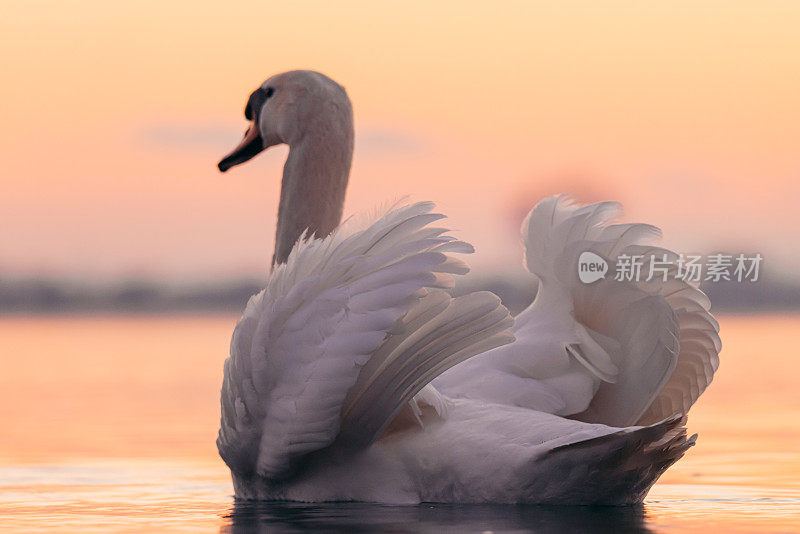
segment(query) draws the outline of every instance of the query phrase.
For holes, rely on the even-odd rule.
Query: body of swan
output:
[[[269,79],[250,96],[244,115],[253,122],[239,146],[218,165],[223,171],[280,142],[291,146],[283,177],[273,269],[264,291],[252,298],[234,333],[224,373],[219,451],[232,473],[237,498],[315,501],[354,500],[394,503],[457,502],[619,504],[640,502],[659,475],[693,444],[684,427],[686,412],[710,381],[718,364],[719,339],[706,297],[697,288],[679,279],[673,268],[649,281],[603,279],[588,285],[578,281],[577,257],[588,250],[610,262],[623,255],[674,260],[674,254],[649,244],[659,231],[645,224],[610,224],[620,208],[614,202],[577,207],[561,196],[545,199],[531,211],[522,228],[527,266],[541,281],[535,302],[514,320],[495,296],[485,291],[452,298],[453,277],[467,272],[466,264],[453,255],[473,252],[471,247],[433,224],[442,218],[429,203],[391,205],[376,215],[339,224],[353,147],[352,109],[344,89],[321,73],[294,70]]]

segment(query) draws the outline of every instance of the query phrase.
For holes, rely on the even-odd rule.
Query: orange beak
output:
[[[246,132],[240,143],[226,156],[218,163],[218,167],[221,172],[225,172],[232,167],[245,162],[264,150],[263,141],[260,134],[259,129],[256,124],[252,122]]]

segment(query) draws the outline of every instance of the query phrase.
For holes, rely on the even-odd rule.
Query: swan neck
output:
[[[337,132],[328,132],[324,135],[310,134],[290,145],[290,151],[284,167],[275,244],[272,265],[285,263],[293,247],[307,229],[310,237],[323,238],[330,234],[341,222],[346,190],[352,158],[353,146],[352,125]]]

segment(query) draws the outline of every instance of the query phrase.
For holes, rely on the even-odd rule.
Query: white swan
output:
[[[222,172],[270,146],[285,142],[291,147],[283,174],[273,269],[264,291],[251,298],[234,334],[224,373],[219,451],[232,473],[237,498],[311,501],[354,500],[392,503],[455,502],[618,504],[640,502],[657,478],[695,442],[685,432],[685,414],[710,381],[718,364],[719,330],[703,292],[675,278],[674,266],[667,281],[617,282],[610,277],[588,285],[577,280],[577,256],[589,250],[612,262],[621,252],[675,254],[646,244],[659,234],[657,228],[640,224],[608,224],[619,208],[614,202],[578,208],[562,197],[547,198],[534,208],[522,226],[527,267],[541,279],[536,301],[514,320],[491,292],[480,292],[452,299],[447,290],[468,267],[451,254],[473,252],[470,246],[429,225],[444,217],[433,212],[433,204],[396,205],[368,220],[350,220],[339,226],[353,147],[352,109],[344,89],[326,76],[312,71],[292,71],[271,77],[251,95],[244,113],[252,123],[240,145],[218,165]]]

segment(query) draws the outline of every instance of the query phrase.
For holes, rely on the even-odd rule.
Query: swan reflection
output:
[[[393,506],[359,503],[301,503],[237,501],[225,517],[220,533],[343,532],[391,532],[395,533],[440,532],[525,532],[548,533],[578,532],[641,533],[653,532],[646,526],[646,515],[643,505],[613,507],[518,505],[471,505],[426,503],[414,506]]]

